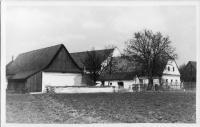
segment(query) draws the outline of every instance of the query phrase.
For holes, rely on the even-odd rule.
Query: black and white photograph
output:
[[[124,124],[133,126],[139,123],[150,124],[166,124],[197,125],[199,117],[198,112],[198,75],[199,31],[199,1],[129,1],[53,1],[3,1],[1,5],[2,10],[1,29],[1,125],[25,125],[36,124],[40,125],[47,124],[85,125],[90,124],[101,124],[105,125],[110,124],[121,126]]]

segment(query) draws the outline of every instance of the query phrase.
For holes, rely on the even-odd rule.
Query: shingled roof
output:
[[[90,53],[94,51],[84,51],[82,52],[78,52],[70,53],[72,57],[78,65],[79,67],[84,68],[84,67],[83,61],[87,58],[89,52]],[[98,50],[94,50],[96,55],[99,57],[102,62],[107,58],[108,58],[108,57],[112,52],[113,54],[114,49],[113,48],[111,49]]]
[[[142,75],[140,73],[136,72],[116,72],[118,73],[107,74],[103,74],[99,77],[99,81],[108,81],[123,80],[133,80],[134,78],[134,77]]]
[[[55,57],[62,47],[66,49],[67,54],[72,58],[67,50],[63,44],[58,44],[60,45],[57,45],[32,51],[20,54],[14,61],[7,64],[6,69],[6,75],[11,78],[14,79],[24,79],[44,69],[48,66]],[[71,71],[77,72],[81,72],[80,68],[78,66],[73,59],[72,60],[77,67],[78,68],[72,68]]]

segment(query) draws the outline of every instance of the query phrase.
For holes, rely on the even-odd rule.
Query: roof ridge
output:
[[[196,64],[196,61],[188,61],[191,62],[195,62]]]
[[[96,50],[86,51],[74,52],[70,52],[70,54],[81,53],[94,51],[102,51],[109,50],[113,50],[115,48],[110,48],[108,49],[102,49]]]
[[[60,44],[55,45],[42,48],[29,51],[25,52],[19,54],[18,56],[23,55],[29,53],[36,52],[40,50],[48,49],[49,48],[58,46],[62,46],[63,44],[62,43]]]

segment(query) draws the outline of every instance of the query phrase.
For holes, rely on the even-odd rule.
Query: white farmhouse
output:
[[[176,60],[169,60],[166,65],[162,75],[162,83],[163,81],[164,85],[167,85],[171,87],[172,88],[178,88],[182,87],[179,85],[181,84],[180,77],[180,73],[177,65],[175,61]]]
[[[118,68],[119,72],[113,72],[110,74],[105,74],[100,77],[99,82],[101,82],[102,85],[107,86],[114,86],[119,88],[130,89],[138,84],[140,84],[140,86],[147,86],[147,85],[149,82],[148,78],[145,74],[140,71],[143,71],[137,68],[141,68],[136,64],[131,67],[130,63],[123,62],[127,60],[124,59],[119,57],[116,59],[120,59],[118,63],[120,63],[120,64],[116,66],[120,67]],[[160,76],[154,76],[153,79],[153,86],[158,85],[163,85],[163,87],[171,89],[179,89],[181,88],[180,75],[177,64],[176,64],[175,60],[170,59],[166,64],[164,70],[162,71]],[[124,67],[126,71],[123,71]]]

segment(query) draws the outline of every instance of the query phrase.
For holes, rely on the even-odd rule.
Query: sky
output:
[[[178,55],[177,64],[180,65],[191,60],[196,60],[196,19],[196,7],[191,5],[173,6],[166,5],[156,6],[110,6],[65,6],[35,6],[37,5],[29,6],[22,5],[24,6],[7,6],[5,13],[6,17],[5,19],[6,27],[5,38],[6,36],[6,60],[7,64],[11,60],[13,55],[15,59],[18,54],[29,51],[54,45],[63,43],[69,52],[74,52],[90,50],[93,46],[96,49],[103,49],[107,46],[114,45],[120,49],[121,53],[126,46],[124,42],[132,38],[134,33],[146,29],[152,30],[154,32],[161,32],[164,36],[168,36],[172,42],[172,46],[175,47]]]

